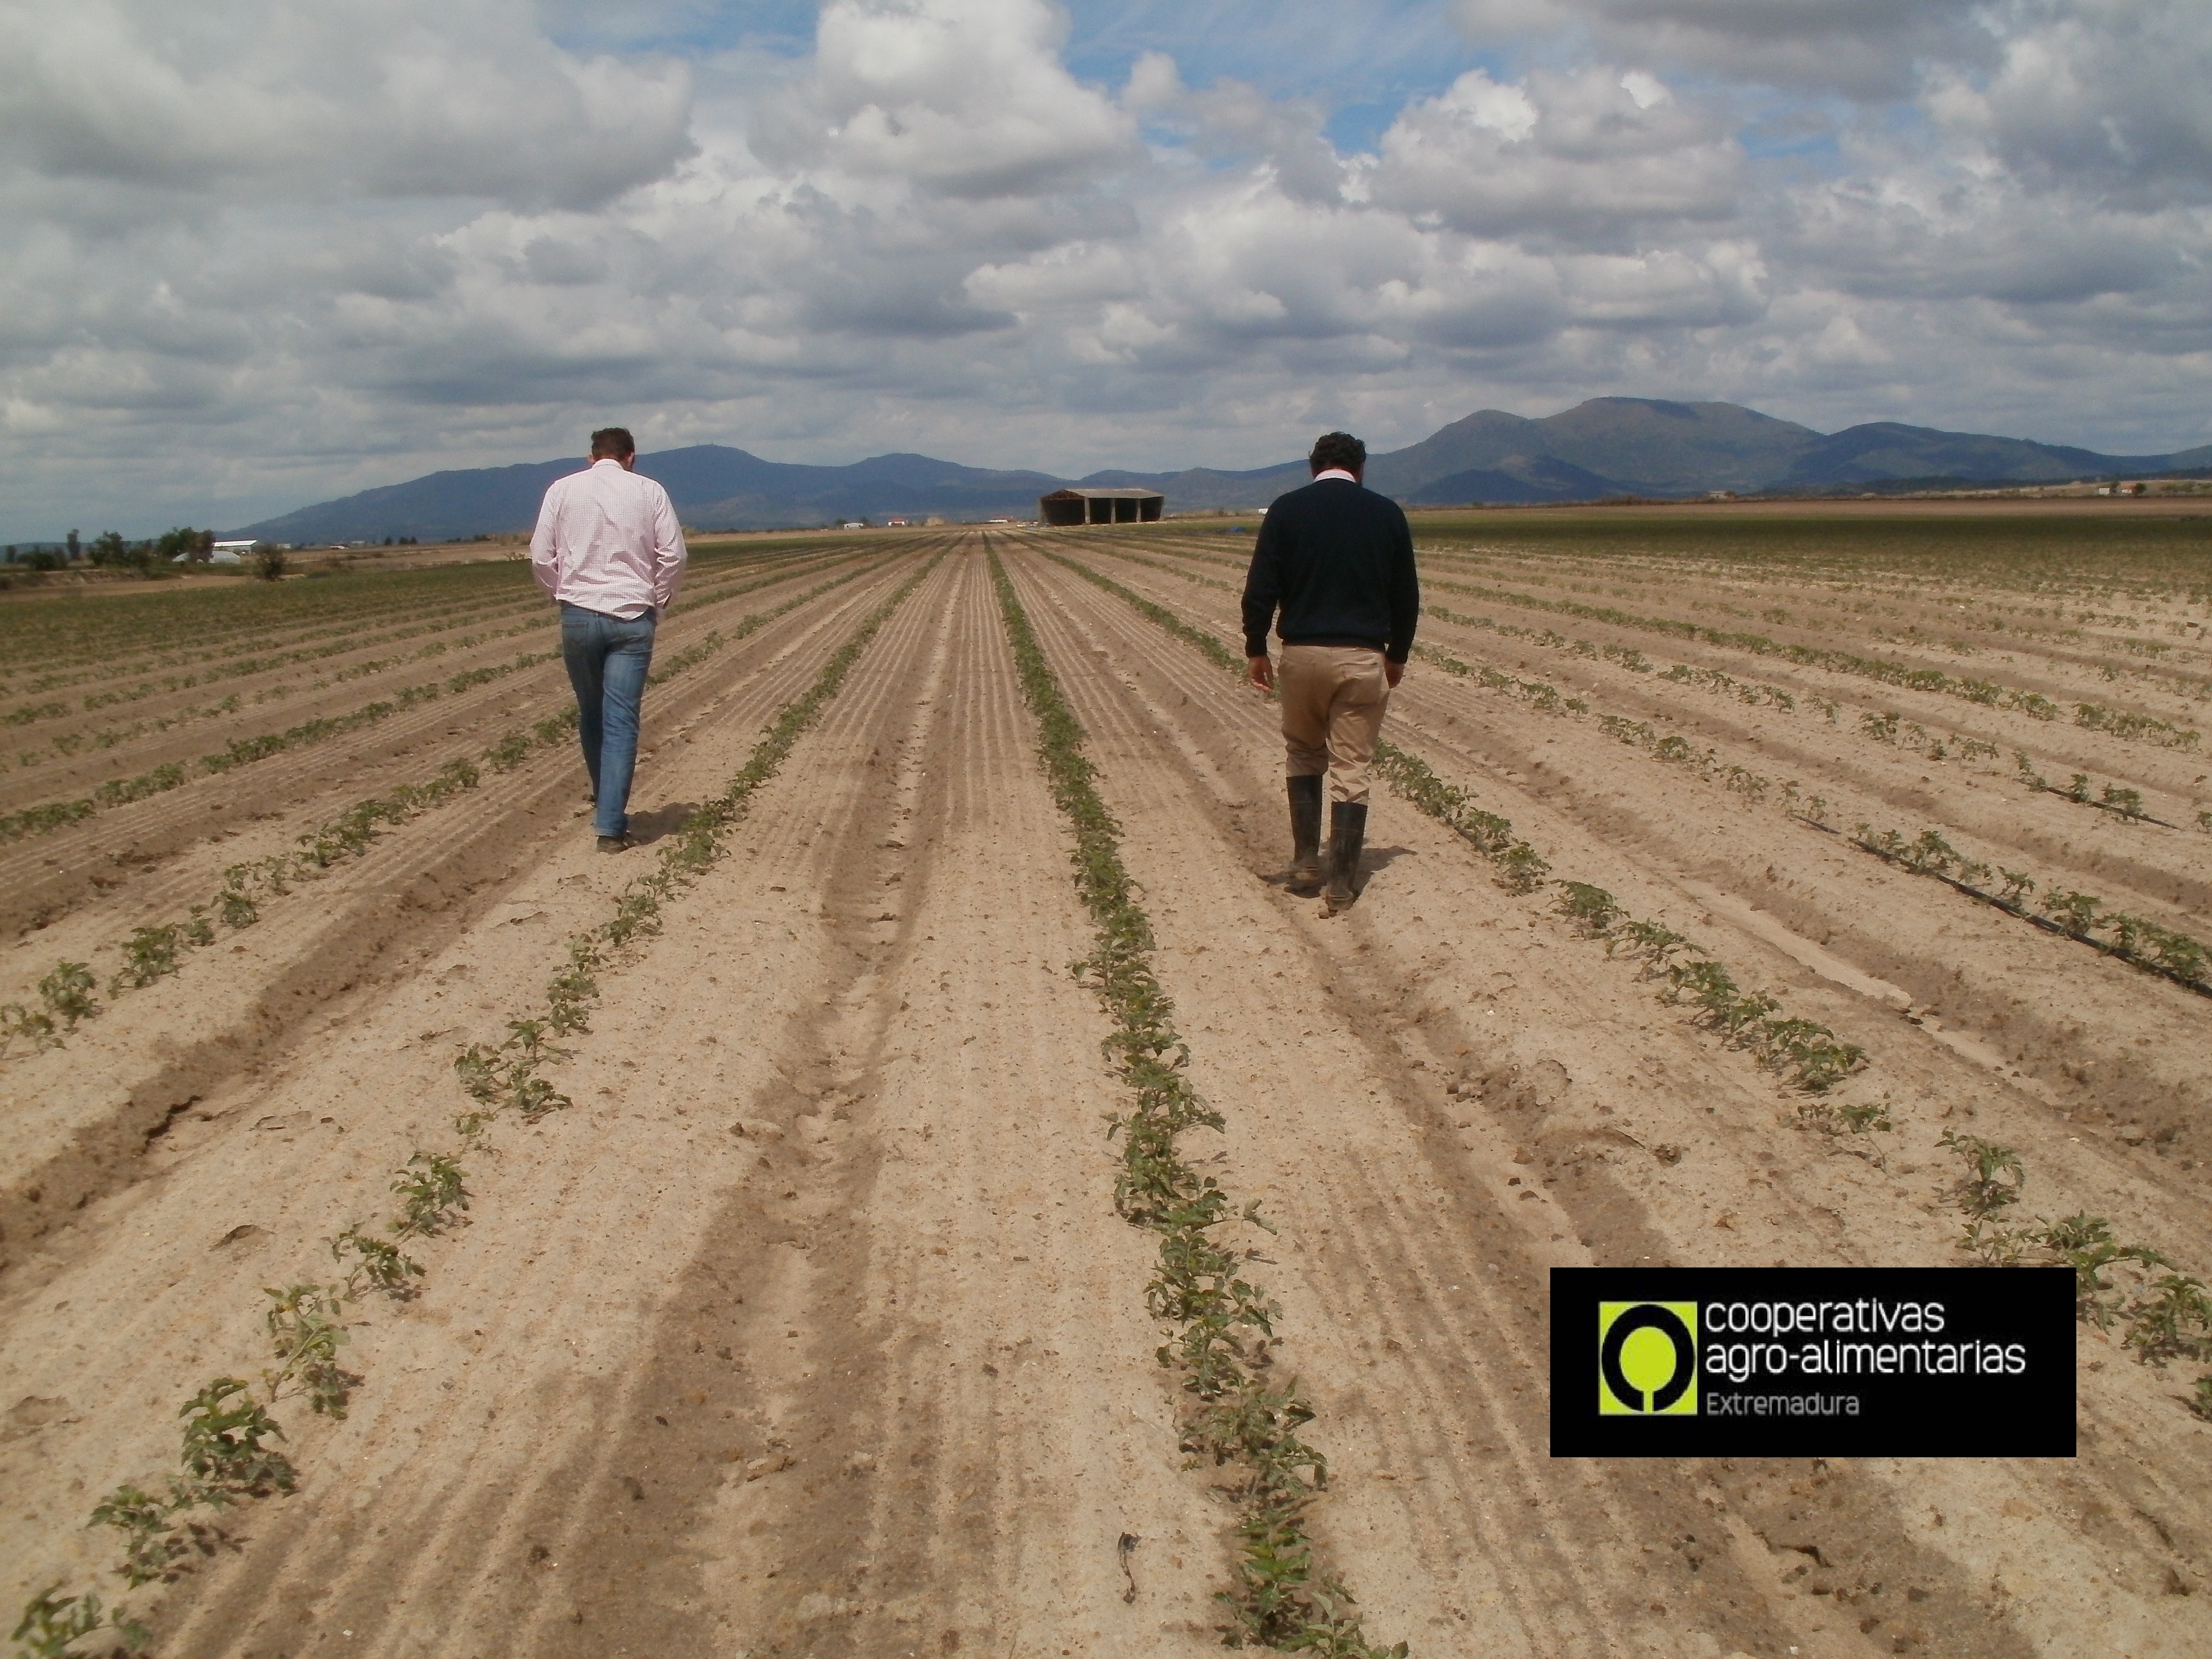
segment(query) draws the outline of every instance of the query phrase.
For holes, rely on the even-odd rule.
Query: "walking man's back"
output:
[[[688,557],[678,522],[664,488],[634,471],[635,445],[627,429],[611,427],[592,434],[591,465],[554,482],[544,498],[532,544],[533,572],[560,607],[563,656],[578,702],[580,737],[594,799],[594,825],[601,851],[619,851],[630,844],[627,805],[635,768],[641,699],[659,617],[673,600]]]
[[[1410,530],[1397,503],[1362,487],[1366,447],[1348,434],[1330,433],[1317,441],[1309,459],[1316,481],[1273,501],[1264,520],[1244,590],[1243,611],[1249,679],[1259,689],[1277,689],[1281,706],[1293,848],[1288,885],[1300,893],[1320,888],[1331,911],[1351,903],[1368,812],[1369,771],[1390,691],[1401,679],[1419,617],[1419,598]],[[1320,845],[1324,775],[1332,802],[1329,847],[1324,860]],[[1279,611],[1283,645],[1279,676],[1268,655],[1267,635]]]

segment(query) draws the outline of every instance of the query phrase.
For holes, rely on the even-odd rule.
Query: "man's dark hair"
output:
[[[591,455],[593,459],[625,459],[635,456],[635,447],[631,433],[626,428],[611,427],[594,431],[592,434]]]
[[[1316,441],[1310,455],[1310,469],[1316,473],[1333,469],[1340,469],[1357,474],[1362,473],[1367,457],[1366,447],[1362,441],[1346,433],[1336,431],[1326,434]]]

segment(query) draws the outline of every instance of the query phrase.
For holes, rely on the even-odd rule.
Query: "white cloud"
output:
[[[1284,96],[1156,52],[1098,85],[1066,67],[1067,15],[1048,0],[830,0],[810,52],[787,58],[750,46],[684,64],[561,49],[541,20],[653,39],[702,14],[692,0],[647,0],[605,14],[568,0],[341,0],[313,8],[212,0],[185,11],[143,0],[0,1],[0,24],[33,48],[0,61],[0,489],[14,510],[0,537],[247,518],[422,471],[565,453],[590,426],[623,419],[651,446],[716,440],[798,460],[915,448],[1000,465],[1254,465],[1297,452],[1321,422],[1398,444],[1487,403],[1539,414],[1600,392],[1736,398],[1820,426],[1890,417],[2147,450],[2206,441],[2212,319],[2204,75],[2212,14],[2175,0],[1993,0],[1986,6],[1630,0],[1478,0],[1461,14],[1513,46],[1483,67],[1457,62],[1350,143],[1332,135],[1325,60],[1310,91]]]
[[[1466,33],[1486,46],[1578,37],[1604,51],[1686,66],[1724,78],[1873,99],[1909,93],[1920,64],[1978,53],[1987,40],[1975,27],[1976,0],[1456,0],[1454,12]]]
[[[2008,165],[2041,181],[2077,184],[2120,194],[2133,204],[2212,204],[2212,9],[2196,0],[2069,0],[2069,3],[2011,7],[1997,69],[1978,83],[1956,76],[1945,84],[1944,113],[1960,126],[1985,136]]]
[[[180,6],[166,0],[0,0],[0,161],[46,176],[127,183],[197,195],[328,201],[352,197],[484,197],[515,204],[591,204],[664,173],[684,153],[691,82],[683,65],[574,58],[538,37],[521,0],[247,0]]]
[[[961,0],[960,3],[932,3],[927,0],[830,0],[822,12],[814,76],[764,109],[752,126],[753,149],[772,165],[890,182],[900,189],[957,198],[1025,197],[1083,185],[1130,157],[1136,140],[1133,121],[1102,93],[1076,82],[1057,59],[1066,25],[1056,9],[1032,0]]]
[[[1581,244],[1632,245],[1656,228],[1682,221],[1709,224],[1732,217],[1744,182],[1741,149],[1711,116],[1674,102],[1655,76],[1593,66],[1572,74],[1537,71],[1523,83],[1501,85],[1480,69],[1463,74],[1443,95],[1410,106],[1381,140],[1381,160],[1370,186],[1374,201],[1479,236],[1528,236]]]

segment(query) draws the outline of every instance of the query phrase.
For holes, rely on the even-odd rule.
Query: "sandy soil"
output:
[[[469,1151],[466,1224],[413,1247],[428,1268],[419,1297],[356,1304],[343,1363],[362,1378],[343,1422],[279,1407],[301,1490],[227,1512],[222,1539],[173,1583],[122,1591],[113,1534],[82,1524],[103,1492],[174,1468],[177,1407],[207,1379],[265,1365],[262,1287],[330,1278],[327,1237],[380,1213],[410,1152],[454,1146],[455,1053],[541,1008],[545,981],[653,854],[592,851],[571,747],[557,744],[386,836],[45,1051],[2,1063],[0,1587],[21,1599],[53,1583],[123,1597],[171,1655],[1193,1655],[1214,1647],[1233,1516],[1211,1471],[1185,1469],[1144,1292],[1154,1240],[1115,1217],[1106,1018],[1067,969],[1091,937],[975,536],[927,569],[731,836],[729,850],[618,963],[553,1079],[574,1104]],[[1843,1098],[1889,1101],[1898,1128],[1868,1146],[1804,1127],[1799,1094],[1709,1033],[1429,817],[1378,794],[1366,891],[1339,918],[1282,891],[1279,750],[1268,704],[1040,549],[1069,552],[1234,644],[1235,569],[1218,538],[1164,533],[996,538],[1120,818],[1200,1089],[1226,1121],[1188,1150],[1277,1222],[1262,1271],[1334,1475],[1312,1527],[1377,1639],[1425,1655],[2206,1655],[2212,1430],[2180,1403],[2193,1369],[2143,1367],[2094,1328],[2081,1337],[2081,1455],[2072,1462],[1759,1460],[1597,1465],[1546,1455],[1546,1269],[1586,1263],[1869,1264],[1957,1261],[1948,1127],[2018,1147],[2039,1212],[2089,1209],[2205,1273],[2204,1080],[2212,1003],[1876,860],[1781,809],[1605,735],[1606,714],[1661,726],[1835,806],[2050,871],[2203,935],[2212,836],[2116,818],[2006,781],[2012,746],[2139,787],[2177,823],[2201,762],[2190,753],[1443,589],[1448,581],[1570,598],[1564,566],[1425,554],[1433,601],[1522,629],[1427,623],[1426,643],[1585,702],[1580,714],[1418,663],[1391,710],[1390,735],[1538,844],[1559,876],[1602,884],[1869,1052]],[[228,865],[559,708],[555,664],[331,743],[57,830],[21,867],[56,914],[9,951],[1,998],[204,895]],[[919,539],[653,690],[636,811],[665,835],[744,768],[763,729],[932,548]],[[2095,645],[2011,634],[2007,677],[2179,720],[2192,705],[2172,680],[2104,679]],[[1762,605],[1736,572],[1617,571],[1601,604],[1698,620]],[[121,862],[102,838],[216,789],[269,815],[220,843],[189,813]],[[1792,690],[1795,710],[1632,670],[1573,638]],[[2002,745],[1998,764],[1909,753],[1859,722],[1884,711]],[[837,574],[814,555],[790,580],[688,615],[665,653]],[[38,872],[100,859],[116,872],[106,891]]]

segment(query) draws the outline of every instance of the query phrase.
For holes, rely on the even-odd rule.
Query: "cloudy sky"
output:
[[[595,423],[626,422],[647,449],[720,441],[778,459],[841,462],[891,449],[1055,471],[1276,462],[1339,423],[1391,447],[1486,405],[1541,416],[1601,393],[1733,399],[1822,428],[1887,418],[2143,453],[2212,442],[2212,4],[2187,0],[0,0],[0,540],[246,520],[428,471],[562,455]]]

